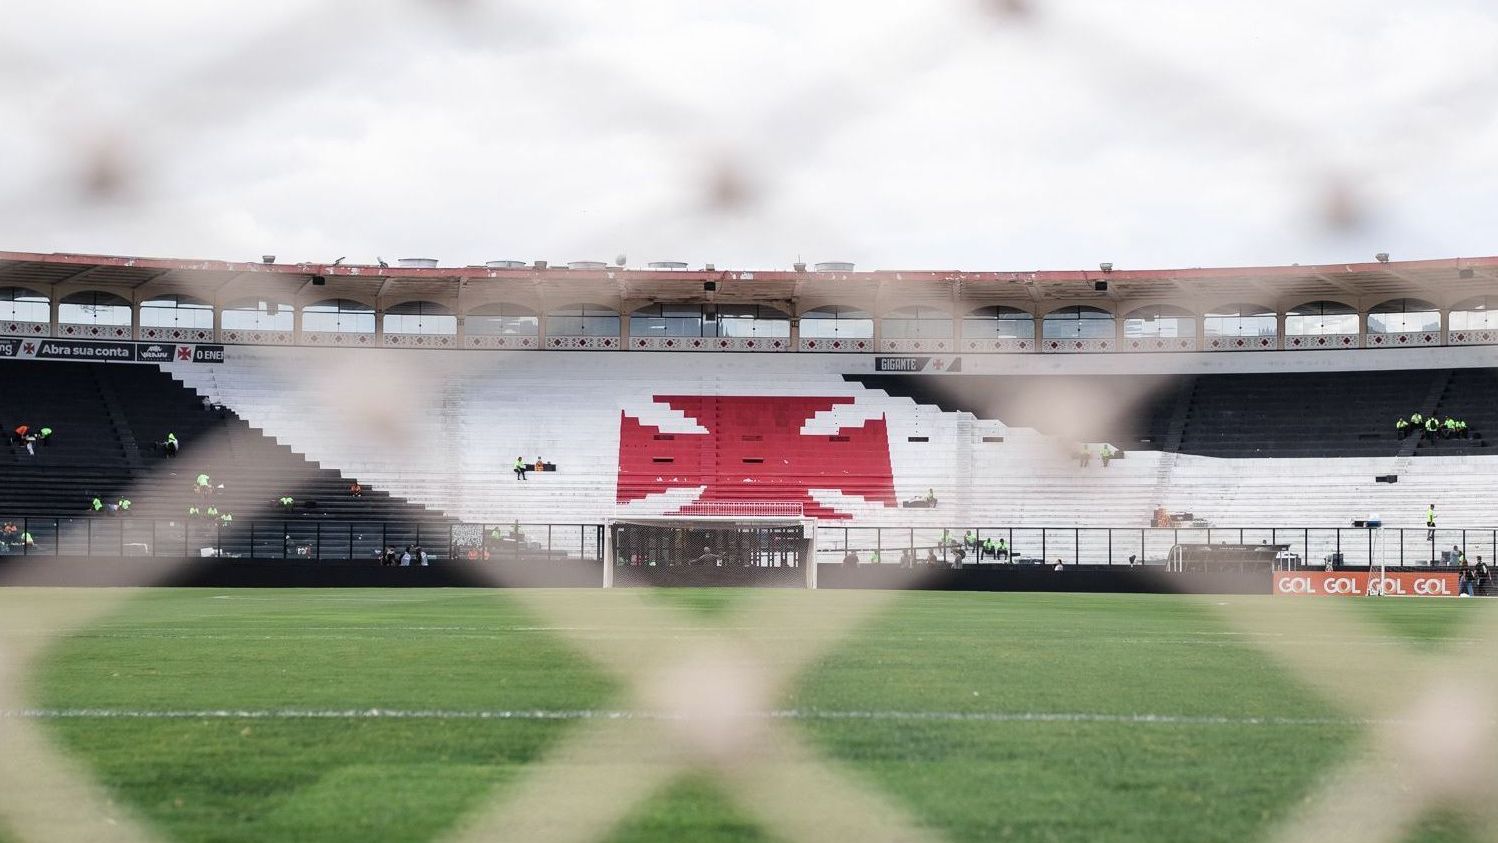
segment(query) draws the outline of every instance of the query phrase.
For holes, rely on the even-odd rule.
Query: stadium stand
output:
[[[369,355],[412,354],[398,350],[235,348],[221,367],[168,364],[171,372],[301,453],[469,522],[595,522],[604,515],[675,514],[716,484],[741,486],[740,500],[784,501],[765,480],[776,473],[817,503],[851,525],[936,527],[968,524],[1143,527],[1158,505],[1219,525],[1341,526],[1374,511],[1393,524],[1418,525],[1428,500],[1441,500],[1447,523],[1485,524],[1484,492],[1498,479],[1498,461],[1438,445],[1414,459],[1400,458],[1401,443],[1387,420],[1424,400],[1458,401],[1449,391],[1429,395],[1446,372],[1401,371],[1216,374],[1157,381],[1133,411],[1099,423],[1094,446],[1107,442],[1127,453],[1107,467],[1078,468],[1073,442],[1046,435],[1044,421],[998,405],[999,418],[956,408],[952,397],[890,395],[898,381],[846,380],[848,362],[803,356],[530,354],[519,367],[512,356],[423,351],[421,387],[432,411],[403,417],[402,438],[442,445],[404,450],[349,429],[346,405],[324,394],[326,381],[302,375],[306,361],[331,372],[384,364]],[[773,422],[756,457],[747,441],[724,442],[753,424],[699,418],[670,405],[670,396],[840,399],[833,408],[815,412],[795,432],[809,449],[787,454],[768,446],[786,442],[805,405]],[[884,494],[882,473],[827,457],[837,438],[882,418],[887,433],[893,499]],[[561,469],[517,483],[508,467],[517,454],[547,457]],[[756,468],[745,459],[800,460],[809,471]],[[890,504],[924,495],[930,488],[941,503],[933,509],[909,509]],[[983,380],[974,376],[917,379],[926,390]],[[1327,389],[1346,380],[1347,401],[1326,401]],[[1374,483],[1376,475],[1400,474],[1396,484]],[[1479,421],[1484,414],[1463,404],[1462,412]],[[1014,418],[1032,422],[1041,429],[1009,424]],[[1455,447],[1482,452],[1475,440]]]
[[[0,361],[0,418],[8,431],[24,421],[36,427],[46,424],[57,430],[52,445],[35,447],[35,456],[8,438],[0,453],[5,481],[0,487],[0,513],[8,516],[74,516],[82,514],[93,496],[112,502],[128,492],[132,501],[131,514],[139,518],[182,518],[190,505],[208,503],[193,492],[194,478],[204,472],[225,488],[210,499],[222,512],[275,518],[363,520],[442,520],[442,515],[366,487],[360,497],[349,496],[350,479],[334,469],[319,468],[287,447],[267,439],[226,408],[206,408],[201,398],[152,365],[121,365],[102,363]],[[183,444],[181,455],[172,460],[156,444],[173,432]],[[272,502],[286,494],[299,503],[290,510],[273,509]]]

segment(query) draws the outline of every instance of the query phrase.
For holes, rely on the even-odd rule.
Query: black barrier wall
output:
[[[121,587],[147,585],[218,588],[494,587],[598,588],[603,582],[603,562],[568,560],[475,563],[451,561],[424,567],[387,567],[365,562],[311,563],[278,560],[188,559],[156,582],[142,583],[129,558],[63,557],[27,560],[0,557],[0,582],[13,586]],[[1268,573],[1167,573],[1155,568],[1072,567],[1059,572],[1043,567],[971,566],[960,569],[936,569],[913,586],[925,590],[1037,592],[1270,594],[1272,581]],[[853,566],[822,564],[818,570],[819,589],[881,589],[910,587],[909,571],[865,565]],[[665,572],[670,576],[630,578],[618,585],[655,586],[727,585],[711,571],[682,570]],[[799,587],[803,582],[800,569],[784,569],[786,576],[743,585]]]

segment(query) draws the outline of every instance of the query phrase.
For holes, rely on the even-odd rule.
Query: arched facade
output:
[[[50,331],[52,316],[49,296],[31,289],[19,287],[0,287],[0,326],[7,334],[19,336],[46,336]]]
[[[1196,314],[1186,309],[1169,305],[1150,305],[1130,311],[1121,320],[1121,348],[1130,351],[1186,351],[1198,349],[1200,324]]]
[[[550,309],[545,320],[546,347],[558,349],[617,349],[621,347],[621,332],[622,320],[618,311],[606,306],[587,303],[578,303]]]
[[[220,337],[224,342],[281,345],[295,343],[296,319],[296,308],[289,300],[261,299],[243,299],[229,304],[220,311]]]
[[[976,308],[964,314],[961,320],[961,348],[966,351],[981,352],[1014,351],[1018,352],[1031,351],[1035,348],[1036,332],[1036,321],[1034,315],[1028,311],[1014,307],[994,305]]]
[[[300,311],[299,339],[305,344],[316,345],[374,345],[376,334],[376,308],[362,302],[342,298],[317,301],[303,306]]]
[[[1447,341],[1452,344],[1477,344],[1498,343],[1498,296],[1485,296],[1463,300],[1453,306],[1447,317]]]
[[[911,305],[894,309],[885,313],[880,321],[879,350],[889,352],[950,352],[957,349],[955,318],[947,310],[927,305]]]
[[[806,351],[867,352],[875,350],[875,320],[872,313],[857,306],[830,304],[804,311],[799,318],[800,349]]]
[[[458,328],[458,318],[447,306],[427,300],[408,300],[385,308],[380,318],[381,333],[383,344],[387,346],[449,348],[456,347]]]
[[[129,340],[133,337],[134,309],[127,299],[112,293],[100,291],[78,291],[65,296],[60,300],[58,310],[58,335],[64,337]]]
[[[1487,289],[1479,284],[1463,285],[1466,295],[1378,298],[1313,298],[1277,308],[1250,301],[1221,304],[1155,296],[1057,300],[1049,308],[1006,287],[970,291],[1002,301],[963,309],[960,296],[941,298],[924,289],[903,302],[890,293],[864,289],[810,295],[766,287],[764,303],[733,303],[695,295],[687,302],[631,300],[625,290],[605,284],[570,288],[565,299],[527,282],[468,289],[428,283],[417,291],[351,282],[257,287],[247,273],[208,293],[170,279],[127,288],[97,279],[43,285],[22,277],[0,290],[0,335],[209,343],[407,345],[447,348],[803,351],[942,354],[963,352],[1214,351],[1498,344],[1498,293],[1470,297]]]
[[[502,302],[493,302],[471,308],[462,318],[463,343],[467,348],[519,349],[528,350],[540,348],[540,317],[533,309],[518,304]]]
[[[1437,305],[1425,300],[1413,298],[1400,298],[1382,302],[1370,308],[1367,315],[1367,332],[1365,338],[1367,345],[1375,347],[1440,345],[1443,341],[1443,323],[1441,311]]]
[[[177,294],[164,294],[152,297],[140,303],[137,334],[140,340],[162,341],[212,342],[215,338],[215,309],[210,303],[193,297]]]
[[[1041,338],[1041,351],[1053,353],[1076,352],[1103,352],[1115,350],[1117,342],[1117,326],[1115,316],[1111,311],[1090,305],[1073,305],[1053,310],[1045,315],[1042,321]]]

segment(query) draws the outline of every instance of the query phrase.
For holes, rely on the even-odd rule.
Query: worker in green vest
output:
[[[1446,438],[1451,438],[1456,435],[1457,427],[1456,419],[1449,417],[1444,421],[1443,428],[1443,433]]]
[[[279,505],[281,506],[283,510],[291,510],[294,505],[294,500],[291,496],[283,495],[278,500]]]
[[[175,457],[180,449],[180,444],[174,433],[168,433],[163,444],[164,449],[169,457]]]
[[[1397,420],[1395,425],[1396,431],[1401,439],[1407,437],[1410,427],[1410,422],[1406,419],[1402,417]]]
[[[187,512],[188,518],[193,519],[200,517],[202,513],[200,508],[195,504],[188,507]]]
[[[97,512],[103,511],[104,505],[100,497],[96,496],[92,500],[90,506],[92,511]]]
[[[118,501],[117,505],[120,512],[123,513],[128,513],[132,505],[132,501],[127,497],[121,497]]]
[[[206,516],[211,519],[217,519],[219,515],[219,512],[216,506],[210,505],[205,511]]]
[[[1429,503],[1426,515],[1426,524],[1428,529],[1427,536],[1427,541],[1433,542],[1435,538],[1436,518],[1435,507],[1433,503]]]
[[[1433,417],[1425,419],[1424,428],[1427,434],[1434,438],[1440,428],[1440,424],[1437,418]]]
[[[1009,551],[1006,540],[1002,538],[1000,538],[997,543],[996,550],[996,557],[1002,557],[1007,560],[1009,556]]]
[[[39,438],[42,445],[46,446],[50,444],[50,440],[53,434],[53,429],[47,426],[43,426],[40,431]]]
[[[1424,418],[1422,414],[1417,412],[1411,414],[1410,421],[1413,426],[1418,428],[1423,426]]]
[[[234,520],[232,513],[225,512],[220,517],[220,522],[222,526],[227,526]]]

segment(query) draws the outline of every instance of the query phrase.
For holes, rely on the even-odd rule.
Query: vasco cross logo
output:
[[[817,413],[855,403],[852,398],[785,396],[656,396],[653,401],[671,406],[710,431],[706,433],[668,433],[621,412],[620,455],[617,502],[626,503],[677,488],[706,487],[698,499],[678,510],[678,514],[698,514],[708,510],[705,504],[728,502],[781,502],[801,504],[806,516],[844,520],[852,515],[823,505],[811,498],[810,490],[833,490],[891,507],[896,506],[885,418],[871,419],[859,426],[840,428],[835,435],[803,435],[800,428]]]

